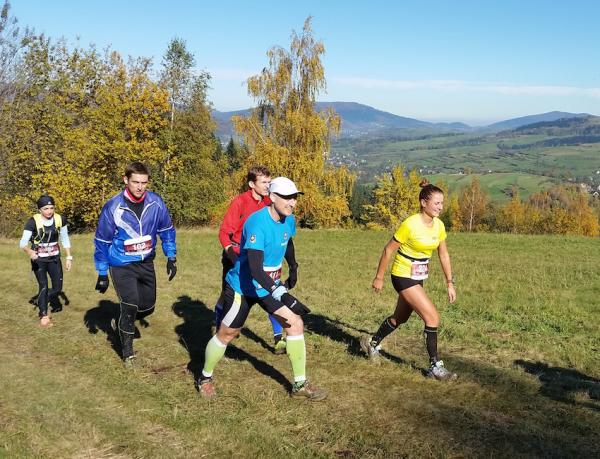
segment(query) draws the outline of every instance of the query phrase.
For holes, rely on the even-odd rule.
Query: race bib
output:
[[[265,270],[265,271],[269,277],[271,277],[273,281],[277,283],[277,282],[281,277],[281,268],[278,268],[280,269],[269,271],[270,270]]]
[[[425,261],[411,261],[411,279],[416,280],[423,280],[428,278],[428,268],[429,260]]]
[[[140,256],[149,254],[152,250],[152,239],[150,235],[129,239],[124,241],[125,255]]]
[[[60,250],[59,247],[58,242],[53,242],[51,243],[42,243],[38,245],[36,250],[38,257],[42,258],[54,256],[59,255]]]

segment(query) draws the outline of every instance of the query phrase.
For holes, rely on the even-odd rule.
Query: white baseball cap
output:
[[[299,191],[293,181],[285,177],[278,177],[270,181],[269,192],[276,193],[282,196],[288,196],[296,194],[305,194]]]

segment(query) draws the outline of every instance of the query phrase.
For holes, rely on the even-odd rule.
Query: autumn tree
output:
[[[305,22],[301,35],[293,33],[289,50],[277,46],[267,52],[269,63],[260,74],[250,77],[247,82],[249,95],[257,102],[250,117],[233,117],[235,128],[242,138],[250,153],[245,165],[262,164],[268,166],[274,175],[284,175],[292,179],[305,194],[298,203],[297,215],[302,224],[309,226],[331,227],[339,225],[351,215],[348,203],[356,177],[345,168],[335,168],[327,164],[330,148],[331,137],[339,133],[341,119],[331,108],[317,113],[315,106],[316,98],[327,87],[321,57],[325,50],[323,43],[313,38],[310,16]],[[243,181],[244,168],[238,172],[239,183]]]
[[[409,216],[419,211],[420,205],[418,198],[421,189],[420,185],[421,179],[414,170],[407,174],[401,165],[396,165],[389,173],[385,173],[378,177],[372,193],[372,203],[364,206],[363,222],[371,229],[397,228],[401,222]]]
[[[463,217],[461,213],[461,208],[459,203],[459,199],[458,194],[454,193],[447,199],[449,203],[445,206],[447,209],[447,218],[450,228],[454,231],[460,231],[464,230],[463,221]]]
[[[93,48],[87,50],[76,48],[72,50],[62,41],[54,43],[43,35],[30,39],[19,70],[18,90],[13,103],[19,108],[14,111],[9,126],[11,135],[8,141],[10,153],[7,168],[10,186],[5,191],[4,198],[23,207],[22,212],[30,212],[26,204],[35,201],[41,192],[48,192],[55,196],[62,212],[66,213],[75,227],[92,228],[103,202],[121,188],[121,177],[126,163],[140,159],[155,168],[164,161],[163,152],[158,143],[158,135],[165,122],[164,113],[168,112],[167,94],[150,77],[150,61],[142,58],[125,63],[117,52],[107,51],[102,56]]]
[[[500,229],[517,234],[518,233],[527,233],[527,219],[525,206],[521,200],[517,189],[513,187],[511,201],[503,207],[501,208],[498,222]]]
[[[478,177],[473,175],[470,185],[464,188],[461,192],[458,199],[461,219],[461,226],[468,232],[486,229],[481,226],[486,211],[486,207],[489,201],[488,195],[481,187]]]

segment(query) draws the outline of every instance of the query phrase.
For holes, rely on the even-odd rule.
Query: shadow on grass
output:
[[[440,438],[453,439],[447,446],[447,455],[482,457],[599,457],[600,449],[596,440],[600,422],[594,409],[585,416],[579,408],[581,404],[565,406],[554,398],[549,399],[540,389],[540,396],[535,395],[530,381],[514,370],[499,368],[482,361],[447,355],[448,364],[459,374],[459,381],[450,383],[432,382],[439,385],[439,395],[432,391],[425,396],[429,399],[421,408],[421,416],[428,432],[443,431]],[[598,384],[595,380],[575,371],[548,368],[545,364],[515,361],[528,372],[546,369],[556,377],[578,380],[580,385],[587,381],[591,384]],[[481,389],[473,391],[471,383],[477,384]],[[483,396],[487,390],[490,396]]]
[[[63,310],[63,306],[68,306],[70,303],[70,301],[66,294],[62,291],[55,296],[52,296],[49,300],[50,312],[55,313],[59,312]],[[29,302],[35,310],[37,308],[37,304],[38,294],[36,294],[29,299]]]
[[[584,406],[600,412],[600,403],[594,403],[594,401],[600,401],[600,380],[586,375],[576,370],[557,367],[551,367],[542,362],[532,362],[519,359],[514,361],[514,364],[520,366],[527,372],[537,377],[541,384],[539,393],[556,401],[572,404]],[[577,401],[573,397],[577,395],[582,395],[591,401]]]
[[[179,339],[179,343],[187,350],[190,360],[187,366],[188,371],[192,374],[195,383],[200,376],[204,363],[204,353],[207,342],[212,338],[211,328],[214,317],[214,311],[206,306],[203,302],[195,300],[186,295],[179,297],[172,307],[174,314],[183,319],[183,323],[174,327]],[[287,389],[291,391],[291,384],[285,376],[272,366],[230,343],[227,348],[227,357],[233,359],[241,361],[247,361],[252,364],[257,371],[275,380]],[[263,339],[248,329],[242,329],[242,335],[260,344],[266,349],[272,349]]]
[[[350,325],[335,319],[332,319],[324,315],[311,313],[304,317],[305,329],[310,332],[326,337],[345,345],[349,354],[356,356],[365,356],[361,350],[359,342],[359,338],[345,331],[344,328],[348,328],[356,331],[363,332],[363,330],[359,330]]]
[[[312,313],[304,317],[306,331],[307,330],[311,332],[331,339],[347,346],[347,352],[352,355],[366,358],[365,354],[360,347],[360,338],[353,335],[345,331],[345,329],[350,329],[362,335],[371,334],[368,330],[356,327],[352,325],[336,319],[332,319],[324,315]],[[408,363],[401,358],[385,351],[380,351],[381,356],[390,360],[395,363],[404,365]],[[427,370],[421,370],[424,372]]]
[[[90,309],[84,314],[84,323],[90,334],[96,334],[99,332],[103,332],[106,336],[107,341],[109,342],[112,348],[119,357],[122,357],[120,340],[117,332],[111,327],[111,320],[113,319],[117,320],[119,315],[119,304],[108,300],[101,300],[98,304],[98,306]]]

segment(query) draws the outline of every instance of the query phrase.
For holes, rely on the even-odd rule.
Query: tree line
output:
[[[215,135],[216,124],[211,116],[212,106],[207,96],[211,75],[196,69],[195,59],[183,40],[175,38],[169,43],[158,70],[148,58],[125,59],[115,50],[76,46],[19,28],[5,1],[0,22],[0,206],[4,218],[0,230],[4,234],[14,234],[28,215],[35,211],[34,202],[41,193],[49,193],[56,198],[60,211],[67,215],[74,229],[87,230],[93,229],[103,202],[121,189],[124,166],[135,159],[148,164],[152,172],[152,188],[163,196],[177,225],[210,225],[219,220],[232,196],[244,188],[246,171],[251,164],[266,164],[274,175],[287,175],[305,192],[297,213],[302,225],[312,227],[336,227],[350,220],[349,200],[355,177],[347,169],[331,167],[327,162],[331,138],[339,132],[340,117],[331,110],[319,114],[314,107],[316,98],[326,85],[321,59],[325,46],[313,37],[309,18],[300,34],[293,34],[289,49],[275,47],[267,52],[269,63],[262,72],[248,80],[248,91],[257,103],[251,117],[235,119],[235,124],[241,143],[231,141],[225,149]]]

